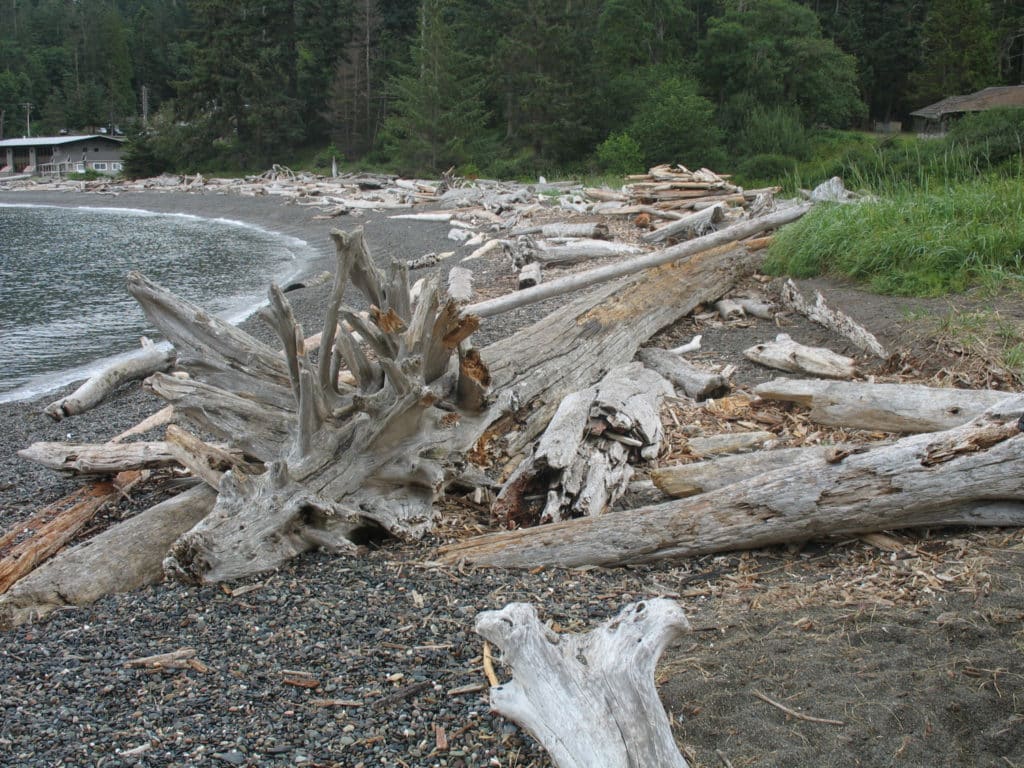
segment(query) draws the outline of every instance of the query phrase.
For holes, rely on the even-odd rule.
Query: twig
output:
[[[803,721],[842,726],[846,724],[842,721],[820,718],[798,712],[778,702],[773,700],[759,691],[753,691],[754,696],[795,718]]]
[[[485,641],[483,652],[483,668],[486,676],[491,687],[497,687],[500,683],[493,668],[493,659],[489,642]]]
[[[715,753],[724,766],[726,768],[734,768],[731,762],[721,750],[717,749],[716,748]]]
[[[369,704],[369,708],[376,708],[382,705],[402,700],[418,693],[432,686],[433,681],[421,681],[403,687],[392,693],[379,698]]]

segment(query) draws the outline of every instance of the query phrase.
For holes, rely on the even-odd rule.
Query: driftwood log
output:
[[[673,240],[684,240],[696,236],[704,235],[714,230],[717,224],[724,219],[725,209],[724,204],[715,204],[703,210],[684,216],[646,234],[642,238],[645,242],[653,244],[662,243]]]
[[[37,442],[17,452],[20,457],[53,470],[75,474],[113,474],[124,471],[156,468],[174,465],[177,461],[169,445],[163,441],[146,442],[89,444],[46,442]]]
[[[855,346],[884,360],[888,359],[889,353],[875,336],[862,325],[845,313],[829,307],[823,295],[816,290],[814,304],[809,303],[792,280],[787,280],[783,285],[780,298],[783,305],[795,311],[850,340]]]
[[[510,524],[530,525],[602,513],[623,495],[632,476],[631,463],[656,457],[661,444],[663,432],[659,413],[664,396],[672,394],[671,387],[662,377],[638,363],[613,368],[597,385],[573,393],[564,398],[530,456],[522,461],[503,486],[492,507],[492,514]]]
[[[648,346],[638,352],[637,357],[645,366],[665,377],[670,383],[688,397],[699,401],[724,394],[730,387],[728,380],[720,374],[708,372],[681,358],[675,350],[667,350]],[[697,347],[699,350],[699,338]]]
[[[1005,399],[1008,393],[992,390],[968,390],[903,384],[829,381],[779,378],[759,385],[754,390],[757,395],[766,400],[793,402],[810,408],[810,419],[823,425],[899,433],[912,433],[940,431],[964,424]]]
[[[776,336],[775,341],[758,344],[744,351],[744,355],[749,359],[764,366],[784,371],[840,379],[850,379],[857,375],[856,363],[853,359],[824,348],[810,347],[794,341],[788,334],[781,333]]]
[[[476,620],[476,631],[502,651],[501,660],[512,670],[512,681],[490,688],[491,709],[522,726],[546,749],[556,768],[688,768],[675,743],[668,718],[654,684],[655,665],[668,644],[690,629],[682,609],[673,601],[660,598],[626,605],[618,615],[585,635],[558,635],[539,620],[532,604],[513,603],[500,610],[481,613]]]
[[[743,251],[690,249],[690,259],[602,285],[532,326],[477,353],[461,343],[478,325],[472,309],[442,302],[436,281],[429,281],[417,301],[411,304],[404,265],[394,265],[383,273],[369,257],[361,234],[334,233],[339,269],[327,309],[316,362],[310,358],[284,295],[274,288],[267,316],[284,343],[284,355],[133,273],[128,286],[152,322],[173,342],[190,379],[157,375],[149,380],[154,391],[175,403],[177,411],[269,469],[255,478],[228,471],[220,480],[215,510],[173,544],[164,566],[169,575],[188,582],[215,582],[274,568],[299,553],[315,548],[351,552],[368,539],[384,535],[415,539],[432,528],[437,514],[434,503],[447,486],[467,471],[466,456],[482,437],[485,445],[502,439],[505,452],[520,451],[541,433],[565,394],[595,382],[604,372],[631,359],[642,342],[701,303],[719,298],[751,267]],[[358,288],[372,309],[366,320],[342,301],[349,281]],[[348,386],[338,379],[342,369],[350,371],[356,383]],[[361,346],[339,320],[345,320],[365,341]]]
[[[956,525],[1013,526],[1024,525],[1024,396],[1002,403],[966,425],[941,432],[916,435],[834,460],[821,456],[731,484],[723,490],[618,513],[479,537],[442,548],[441,559],[450,563],[465,561],[487,566],[512,567],[619,565],[761,547],[828,536],[848,536],[891,529]]]
[[[129,381],[145,378],[157,371],[162,371],[171,367],[174,363],[175,358],[173,350],[154,344],[150,340],[143,338],[143,349],[134,354],[114,362],[90,378],[71,394],[48,405],[43,411],[57,422],[67,417],[83,413],[94,407],[120,386]]]

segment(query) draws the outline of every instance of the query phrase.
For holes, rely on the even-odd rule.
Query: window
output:
[[[98,153],[99,151],[99,147],[95,147],[94,146],[93,151]]]
[[[110,165],[110,169],[114,171],[119,171],[123,170],[123,166],[121,162],[112,162]]]
[[[107,171],[107,162],[93,162],[93,168],[98,171]]]

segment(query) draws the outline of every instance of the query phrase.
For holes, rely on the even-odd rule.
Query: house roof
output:
[[[966,112],[978,112],[1000,107],[1024,107],[1024,84],[1015,86],[998,86],[985,88],[972,94],[949,97],[933,104],[911,113],[912,116],[934,119],[939,119],[945,115]]]
[[[43,146],[48,147],[73,143],[89,140],[102,140],[111,141],[119,144],[123,143],[123,139],[100,134],[93,135],[69,135],[50,137],[40,137],[24,138],[0,140],[0,148],[38,147]]]

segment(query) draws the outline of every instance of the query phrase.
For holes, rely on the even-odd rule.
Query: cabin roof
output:
[[[15,148],[39,146],[49,147],[74,143],[90,140],[103,140],[121,144],[124,140],[120,138],[100,134],[92,135],[69,135],[46,137],[35,137],[0,140],[0,148]]]
[[[939,119],[945,115],[966,112],[978,112],[1000,107],[1024,107],[1024,84],[1014,86],[999,86],[989,87],[968,95],[954,96],[948,97],[911,113],[912,116],[933,119]]]

